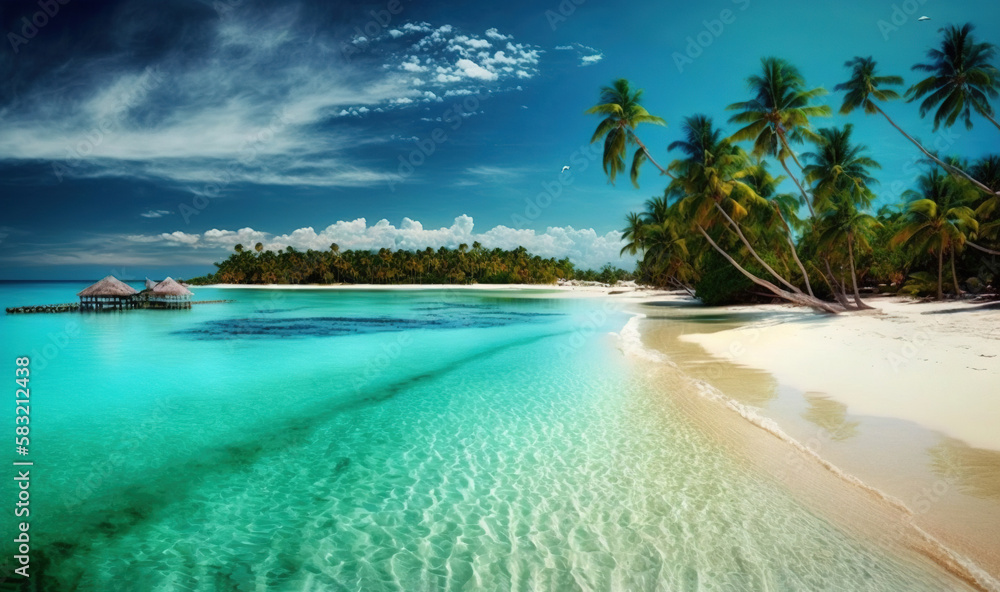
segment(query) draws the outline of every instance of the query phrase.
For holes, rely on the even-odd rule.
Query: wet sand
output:
[[[787,349],[804,350],[810,347],[799,339],[772,342],[769,349],[748,354],[771,326],[784,335],[791,324],[822,328],[827,318],[784,307],[739,307],[732,309],[709,309],[675,302],[635,308],[649,317],[638,322],[642,344],[667,358],[660,373],[684,376],[668,380],[696,386],[675,391],[681,393],[708,389],[731,400],[729,405],[701,397],[685,395],[693,418],[766,476],[797,494],[817,511],[888,546],[929,558],[982,589],[1000,589],[1000,466],[1000,452],[970,446],[963,441],[904,418],[862,414],[827,392],[797,388],[784,382],[781,375],[742,363],[746,360],[778,356]],[[826,357],[818,357],[797,370],[804,376],[838,371]],[[839,370],[845,374],[841,381],[866,381],[865,373]],[[705,351],[702,342],[727,343],[727,348]],[[914,400],[933,398],[934,394],[920,390]],[[927,389],[935,388],[940,378],[927,379]],[[747,328],[754,328],[756,339],[751,344]],[[961,387],[961,377],[953,379],[953,391]],[[909,372],[920,372],[919,360]]]

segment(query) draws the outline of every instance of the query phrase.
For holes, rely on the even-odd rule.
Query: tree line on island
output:
[[[647,201],[642,211],[628,214],[623,252],[640,256],[639,281],[686,290],[710,304],[777,298],[831,313],[869,308],[861,296],[863,286],[879,285],[940,299],[947,293],[979,292],[997,279],[997,256],[1000,248],[1000,154],[985,155],[971,162],[954,156],[940,156],[901,129],[881,106],[902,96],[893,88],[904,84],[900,76],[880,75],[872,57],[857,57],[845,63],[851,77],[834,88],[844,93],[840,114],[857,111],[880,116],[919,150],[923,171],[903,196],[905,203],[873,210],[876,163],[866,146],[854,142],[851,124],[813,129],[815,119],[832,115],[830,107],[817,102],[827,91],[808,87],[798,69],[781,58],[765,57],[760,72],[747,78],[750,98],[727,106],[738,129],[727,135],[706,115],[684,117],[679,138],[667,147],[680,156],[662,167],[636,133],[639,124],[666,125],[662,118],[649,114],[641,104],[642,93],[623,78],[601,89],[600,103],[586,112],[603,117],[590,142],[604,142],[603,166],[610,183],[627,171],[636,188],[641,167],[648,160],[669,180],[663,194]],[[1000,73],[993,64],[996,46],[974,40],[972,25],[944,27],[941,47],[927,51],[928,61],[912,68],[928,75],[903,93],[907,102],[920,101],[920,116],[933,113],[935,130],[962,121],[969,130],[977,117],[999,128],[990,100],[998,96]],[[794,192],[782,192],[785,179],[793,181]],[[784,175],[770,172],[775,159]],[[797,155],[794,147],[804,144],[806,151]]]
[[[325,251],[310,250],[300,251],[292,247],[277,251],[265,250],[263,243],[257,243],[252,251],[238,244],[234,253],[221,263],[216,263],[217,271],[212,274],[191,279],[189,283],[199,285],[218,283],[247,284],[330,284],[341,283],[364,284],[502,284],[513,283],[536,284],[553,284],[559,279],[573,279],[613,284],[618,281],[634,279],[631,273],[606,264],[601,270],[578,270],[569,259],[544,258],[530,253],[523,247],[510,250],[485,248],[477,241],[470,246],[462,243],[455,249],[392,250],[385,248],[377,250],[341,250],[335,242]]]

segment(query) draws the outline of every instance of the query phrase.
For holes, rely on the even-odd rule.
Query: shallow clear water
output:
[[[601,311],[599,301],[513,298],[499,293],[431,292],[226,291],[200,288],[197,299],[234,298],[235,303],[195,305],[190,311],[133,311],[112,314],[10,315],[3,317],[3,365],[13,377],[14,356],[32,354],[32,496],[33,570],[47,590],[782,590],[942,590],[938,577],[850,536],[805,509],[770,481],[748,472],[664,401],[664,393],[631,367],[608,332],[620,330],[628,317]],[[83,284],[0,285],[3,306],[71,301]],[[3,500],[14,499],[9,480],[4,478]],[[4,538],[15,527],[4,518]]]

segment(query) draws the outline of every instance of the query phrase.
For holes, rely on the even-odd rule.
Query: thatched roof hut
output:
[[[166,308],[170,309],[183,308],[191,308],[190,297],[194,295],[192,292],[168,276],[167,278],[153,286],[152,289],[144,291],[148,296],[148,304],[149,308]]]
[[[148,290],[152,290],[156,284],[158,282],[156,282],[152,280],[147,277],[145,280],[145,289]]]
[[[137,294],[137,290],[114,277],[110,275],[79,292],[77,295],[81,297],[96,297],[100,296],[113,297],[125,297]]]
[[[114,277],[110,275],[79,292],[81,310],[93,310],[134,308],[136,304],[138,291]]]
[[[191,297],[194,294],[192,292],[168,276],[166,279],[155,285],[152,289],[153,294],[157,296]]]

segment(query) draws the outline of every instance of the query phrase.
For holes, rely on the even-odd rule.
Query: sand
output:
[[[803,392],[821,393],[846,406],[848,413],[906,420],[962,441],[973,447],[1000,450],[1000,310],[963,303],[920,303],[896,297],[873,300],[876,311],[828,316],[823,316],[784,307],[754,307],[754,310],[772,310],[782,314],[716,333],[685,335],[682,339],[699,345],[715,356],[771,373],[780,382]],[[729,307],[730,311],[745,310],[749,307]]]

